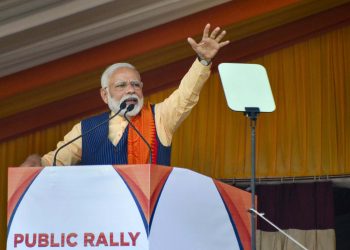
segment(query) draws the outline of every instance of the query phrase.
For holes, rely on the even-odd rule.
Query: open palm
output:
[[[209,36],[210,26],[210,24],[207,24],[204,29],[202,39],[198,44],[192,37],[188,38],[188,41],[191,46],[198,56],[208,61],[211,61],[220,49],[230,43],[227,41],[221,42],[226,33],[224,30],[220,32],[220,28],[218,27],[213,30]]]

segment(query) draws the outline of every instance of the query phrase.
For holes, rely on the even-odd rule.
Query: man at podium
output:
[[[55,162],[59,165],[74,165],[78,164],[85,165],[110,164],[144,164],[149,162],[151,157],[153,164],[170,165],[171,144],[173,135],[177,128],[189,114],[198,101],[200,91],[210,74],[211,61],[220,49],[229,43],[229,41],[222,42],[226,32],[217,27],[210,32],[210,23],[204,27],[202,40],[198,43],[193,39],[188,37],[188,42],[198,56],[182,80],[178,88],[166,99],[162,102],[154,105],[143,103],[143,83],[139,72],[131,65],[127,63],[117,63],[110,66],[102,73],[100,94],[104,102],[108,105],[110,112],[103,113],[83,120],[74,126],[72,130],[57,145],[57,149],[48,153],[44,156],[34,155],[29,156],[21,166],[50,166]],[[125,116],[129,118],[137,130],[143,135],[149,146],[141,139],[136,130],[131,127]],[[55,151],[64,144],[68,144],[58,152],[55,160]],[[120,111],[116,117],[108,121],[108,119]],[[81,135],[80,139],[72,141]]]

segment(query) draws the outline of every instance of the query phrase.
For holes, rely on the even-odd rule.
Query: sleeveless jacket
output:
[[[133,129],[129,124],[126,128],[120,140],[116,146],[114,146],[108,137],[109,131],[109,124],[105,123],[90,133],[82,137],[82,158],[81,165],[128,164],[128,130]],[[151,141],[155,142],[151,146],[154,158],[151,163],[170,166],[171,146],[164,146],[160,141],[156,132],[155,134],[156,138]],[[101,123],[109,118],[109,112],[106,112],[84,120],[81,123],[82,134]],[[151,105],[153,117],[153,123],[154,121],[154,105]],[[138,164],[146,164],[149,162],[141,162]]]

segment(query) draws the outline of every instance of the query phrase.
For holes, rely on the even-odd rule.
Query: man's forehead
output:
[[[113,77],[121,75],[135,75],[140,76],[139,72],[135,69],[127,67],[121,67],[113,71],[113,74],[112,72],[111,77]]]

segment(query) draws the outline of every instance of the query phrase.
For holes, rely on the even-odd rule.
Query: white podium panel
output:
[[[248,210],[250,205],[250,194],[186,169],[149,165],[139,165],[117,166],[105,165],[107,166],[85,166],[30,168],[9,168],[7,249],[110,249],[119,249],[186,250],[249,249],[250,239]]]

